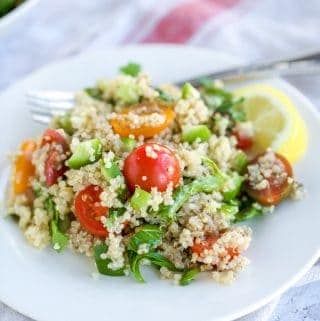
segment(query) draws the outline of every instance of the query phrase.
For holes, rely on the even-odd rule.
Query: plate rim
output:
[[[43,72],[47,69],[53,68],[61,64],[66,64],[69,62],[80,59],[88,55],[103,53],[109,49],[122,51],[122,49],[131,50],[135,50],[143,48],[152,48],[164,50],[169,48],[174,49],[183,49],[192,50],[204,53],[210,53],[223,57],[224,59],[236,62],[238,60],[231,55],[222,51],[212,49],[203,47],[175,44],[158,43],[156,44],[146,44],[113,46],[109,46],[104,49],[96,50],[87,50],[78,54],[67,57],[44,65],[38,68],[24,76],[19,78],[16,82],[12,83],[0,90],[0,97],[4,95],[13,88],[25,82]],[[311,267],[316,263],[320,256],[320,243],[318,249],[314,254],[294,276],[289,280],[281,285],[276,291],[262,299],[241,309],[236,312],[230,313],[215,320],[222,321],[231,321],[249,314],[256,311],[269,303],[274,299],[282,294],[306,274]],[[307,97],[295,87],[285,80],[278,78],[271,78],[276,82],[301,100],[307,108],[315,117],[320,125],[320,113],[308,97]],[[36,313],[27,313],[23,312],[23,307],[20,307],[13,302],[2,297],[0,291],[0,301],[12,309],[27,317],[40,321],[52,321],[49,319],[42,319],[37,317]],[[36,2],[40,0],[35,0]]]

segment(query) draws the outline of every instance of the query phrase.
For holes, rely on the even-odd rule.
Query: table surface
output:
[[[156,3],[156,0],[139,1],[113,0],[93,0],[89,1],[67,0],[41,0],[39,4],[30,14],[25,17],[8,32],[0,37],[0,90],[8,86],[21,77],[49,62],[90,49],[101,49],[111,45],[123,43],[126,36],[124,25]],[[270,321],[298,321],[302,320],[311,321],[320,320],[320,281],[296,288],[291,289],[284,294],[272,316]],[[276,57],[281,54],[287,54],[291,52],[281,49],[285,47],[292,51],[315,48],[319,43],[315,43],[313,38],[308,34],[314,30],[308,24],[305,29],[310,31],[304,39],[304,43],[294,42],[288,38],[288,46],[266,48],[252,45],[252,50],[236,51],[239,42],[225,44],[218,35],[209,40],[207,45],[214,49],[234,54],[237,52],[239,59],[248,60]],[[313,101],[317,107],[320,103],[320,75],[306,78],[289,78],[288,81],[298,88]],[[30,321],[0,303],[0,321]],[[320,6],[318,0],[309,0],[308,4],[313,10],[308,12],[309,17],[308,22],[320,23],[313,18],[320,16]],[[291,19],[300,14],[299,9],[291,7],[292,3],[298,4],[300,1],[282,0],[281,4],[275,2],[280,11],[288,8],[292,9]],[[262,15],[262,19],[265,19],[264,12],[271,12],[265,9],[271,7],[275,0],[262,0],[259,7],[255,11],[256,16]],[[246,36],[244,23],[227,27],[240,38]],[[196,40],[192,40],[190,44],[199,45]],[[287,24],[293,22],[288,18]],[[273,20],[269,16],[267,22]],[[107,13],[110,19],[105,19]]]

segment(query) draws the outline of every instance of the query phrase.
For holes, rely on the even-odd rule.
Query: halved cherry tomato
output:
[[[251,148],[253,144],[253,137],[241,132],[242,131],[235,131],[234,134],[237,140],[237,144],[236,147],[243,150],[246,150]]]
[[[104,238],[108,236],[108,232],[101,222],[101,217],[103,216],[108,217],[108,208],[102,206],[101,204],[100,195],[102,191],[101,187],[93,185],[90,185],[78,193],[75,199],[75,214],[83,228],[90,233],[98,237]]]
[[[124,163],[123,173],[128,187],[132,193],[137,185],[145,191],[150,191],[152,187],[156,187],[160,191],[165,191],[167,188],[169,183],[172,183],[174,187],[178,185],[181,176],[181,172],[178,159],[172,151],[166,146],[154,143],[146,143],[133,150],[125,160]]]
[[[197,254],[200,255],[206,250],[208,250],[212,249],[214,245],[220,237],[220,236],[210,234],[206,236],[205,236],[204,240],[203,240],[199,243],[194,243],[191,248],[192,252]],[[229,248],[226,249],[231,259],[231,261],[234,257],[239,255],[240,254],[238,249],[229,247]]]
[[[192,252],[197,254],[200,255],[206,250],[210,250],[219,238],[219,236],[211,234],[209,235],[207,235],[204,240],[203,240],[199,243],[194,242],[194,243],[191,248]]]
[[[20,153],[17,157],[15,161],[14,172],[14,190],[15,194],[26,193],[30,185],[30,178],[35,175],[35,168],[32,162],[32,155],[36,148],[37,147],[35,142],[31,140],[25,140],[21,145],[20,149]]]
[[[47,144],[55,143],[62,146],[64,150],[66,150],[68,149],[68,145],[64,136],[56,130],[54,129],[49,128],[44,132],[41,144],[41,147]]]
[[[42,139],[41,146],[48,144],[51,146],[48,152],[47,158],[45,162],[45,167],[44,171],[46,180],[46,185],[49,187],[53,185],[58,181],[59,177],[63,176],[67,168],[64,163],[65,161],[62,155],[60,150],[58,153],[57,146],[62,146],[62,153],[66,153],[69,149],[69,147],[64,136],[54,129],[48,128],[45,132]]]
[[[120,117],[112,119],[110,122],[115,133],[119,134],[122,137],[127,137],[130,135],[137,137],[141,135],[147,138],[152,137],[159,133],[166,128],[171,124],[175,116],[174,110],[166,105],[156,102],[142,102],[142,103],[134,105],[130,107],[126,108],[121,112],[119,114]],[[133,114],[141,117],[155,113],[164,116],[164,120],[161,124],[151,125],[146,124],[138,127],[132,127],[129,120],[122,117],[130,113],[134,113]]]
[[[46,180],[46,185],[49,187],[53,185],[57,182],[59,177],[63,176],[63,175],[67,169],[67,168],[64,164],[64,160],[61,160],[61,154],[59,153],[55,150],[49,150],[48,155],[45,162],[44,172]]]
[[[288,182],[288,177],[292,177],[293,173],[291,165],[285,157],[279,154],[275,153],[275,164],[281,167],[286,176],[281,179],[277,178],[274,174],[269,177],[264,178],[268,181],[268,187],[259,190],[253,188],[248,182],[246,185],[246,190],[249,195],[255,200],[262,204],[267,206],[274,205],[278,203],[287,196],[290,191],[290,185]],[[257,164],[259,158],[263,155],[258,155],[250,164]]]

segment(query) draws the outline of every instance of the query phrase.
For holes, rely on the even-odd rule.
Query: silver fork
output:
[[[177,82],[175,84],[181,87],[184,83],[188,82],[196,87],[200,84],[199,79],[203,78],[220,79],[228,82],[276,76],[303,75],[320,73],[320,51],[316,51],[286,59],[275,60],[267,62],[261,62],[253,64],[235,67],[216,72]],[[37,122],[44,124],[48,124],[51,120],[53,116],[62,115],[64,114],[73,107],[75,99],[75,94],[72,92],[54,91],[31,91],[26,94],[28,104],[31,106],[30,110],[32,118]]]

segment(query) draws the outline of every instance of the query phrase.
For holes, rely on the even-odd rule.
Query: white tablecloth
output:
[[[246,62],[264,58],[273,58],[307,50],[320,49],[320,0],[160,0],[92,0],[88,1],[70,0],[42,0],[38,6],[5,34],[0,37],[0,89],[4,88],[24,75],[49,62],[87,50],[107,48],[109,45],[144,42],[175,42],[213,48],[234,55]],[[320,267],[316,264],[306,277],[295,287],[291,289],[280,298],[259,311],[241,319],[241,321],[265,320],[276,321],[320,320]],[[287,79],[303,92],[318,106],[320,102],[320,77]],[[26,321],[30,320],[0,303],[0,321]]]

